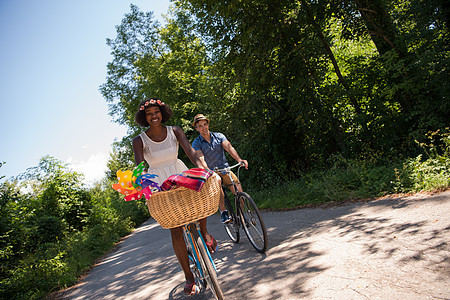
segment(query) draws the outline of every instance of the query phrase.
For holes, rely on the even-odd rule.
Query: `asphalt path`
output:
[[[244,233],[239,244],[233,244],[228,238],[217,214],[208,218],[208,230],[219,241],[219,250],[214,256],[218,269],[219,281],[227,299],[450,299],[450,190],[435,195],[421,194],[405,197],[392,197],[365,202],[349,203],[341,206],[303,209],[281,212],[262,212],[269,235],[269,248],[265,255],[260,254],[253,249]],[[184,277],[173,253],[169,231],[161,228],[154,220],[150,219],[120,243],[91,270],[78,285],[58,294],[58,299],[213,299],[209,292],[190,297],[183,296]]]

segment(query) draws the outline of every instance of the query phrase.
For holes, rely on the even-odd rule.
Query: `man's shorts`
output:
[[[228,187],[232,185],[231,182],[231,180],[228,174],[222,174],[221,172],[217,172],[217,173],[222,179],[222,183],[223,185]],[[229,171],[236,185],[240,183],[239,180],[235,174],[231,171]]]

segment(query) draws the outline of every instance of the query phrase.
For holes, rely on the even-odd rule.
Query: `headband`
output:
[[[139,110],[145,110],[145,108],[146,108],[150,105],[155,105],[155,104],[159,106],[164,106],[165,104],[165,103],[158,99],[159,100],[156,100],[152,99],[147,101],[143,104],[145,105],[140,106]]]

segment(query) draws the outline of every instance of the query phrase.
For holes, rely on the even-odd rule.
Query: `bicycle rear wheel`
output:
[[[238,243],[240,239],[239,226],[240,226],[239,221],[235,213],[235,209],[230,201],[228,197],[225,189],[223,189],[224,193],[224,201],[231,219],[231,222],[224,224],[225,229],[227,233],[230,238],[234,243]]]
[[[263,253],[266,251],[268,244],[268,240],[267,231],[263,220],[257,206],[251,197],[247,193],[243,192],[238,194],[238,204],[240,204],[240,208],[239,211],[244,230],[251,243],[255,249],[259,252]]]
[[[199,233],[195,225],[189,225],[189,230],[193,237],[193,241],[195,245],[199,251],[199,259],[202,269],[204,277],[215,297],[219,300],[223,300],[224,298],[223,293],[220,287],[218,280],[216,271],[214,267],[202,238]]]

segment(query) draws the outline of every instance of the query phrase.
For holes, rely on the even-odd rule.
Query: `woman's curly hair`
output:
[[[162,102],[157,98],[150,98],[143,100],[139,105],[138,110],[135,115],[135,120],[138,125],[142,127],[148,127],[151,125],[147,122],[146,117],[145,109],[153,106],[155,107],[159,107],[160,110],[162,115],[162,123],[166,123],[172,117],[173,113],[169,105]]]

